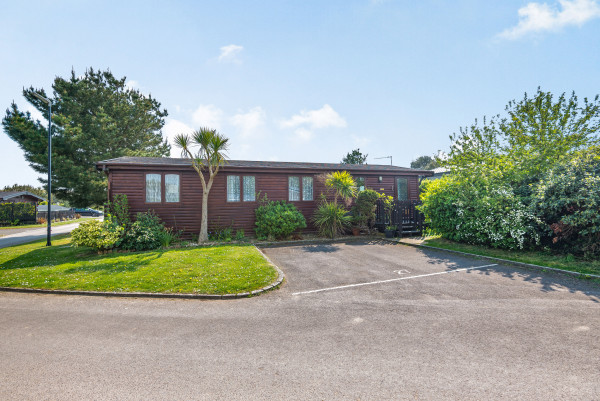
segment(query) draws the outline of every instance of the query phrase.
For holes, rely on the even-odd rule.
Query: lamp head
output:
[[[38,93],[36,92],[31,92],[32,95],[42,101],[46,103],[46,104],[50,104],[50,102],[49,100]]]

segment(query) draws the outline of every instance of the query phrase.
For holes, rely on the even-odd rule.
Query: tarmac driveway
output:
[[[0,293],[0,399],[202,399],[211,400],[294,399],[358,400],[417,399],[447,399],[592,400],[600,398],[600,286],[556,274],[522,270],[476,260],[389,243],[354,242],[345,244],[292,246],[268,248],[263,251],[286,272],[286,282],[282,288],[253,298],[224,301],[137,299]]]

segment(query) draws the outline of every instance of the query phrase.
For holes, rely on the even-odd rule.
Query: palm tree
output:
[[[330,188],[334,191],[334,202],[337,206],[338,201],[338,197],[341,197],[346,202],[352,198],[356,195],[356,184],[353,178],[349,172],[345,171],[336,171],[326,175],[325,185]]]
[[[190,159],[193,167],[198,174],[201,180],[203,190],[202,194],[201,227],[198,242],[199,244],[208,240],[208,197],[215,177],[218,173],[221,165],[225,163],[229,139],[217,132],[216,130],[203,127],[189,135],[180,134],[176,136],[174,140],[177,147],[182,149],[182,156]],[[192,147],[199,146],[197,151],[194,155]],[[206,182],[205,174],[206,170],[208,173],[208,182]]]

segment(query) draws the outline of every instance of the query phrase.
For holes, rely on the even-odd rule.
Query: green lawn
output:
[[[42,228],[47,227],[47,223],[42,223],[44,224],[31,224],[27,225],[9,226],[0,227],[0,230],[14,229],[31,228]],[[64,221],[58,222],[52,222],[51,226],[54,227],[54,226],[58,226],[75,223],[82,222],[92,219],[94,218],[92,217],[82,217],[82,218]]]
[[[514,261],[571,271],[587,274],[591,274],[600,275],[600,261],[585,260],[573,257],[572,255],[557,255],[543,252],[527,251],[511,251],[492,248],[481,246],[464,244],[455,242],[441,238],[435,237],[427,239],[423,244],[426,245],[485,256],[489,256]]]
[[[252,291],[263,287],[273,282],[277,277],[277,272],[252,245],[228,245],[209,247],[191,247],[141,252],[98,254],[87,248],[70,247],[70,236],[56,236],[51,247],[45,247],[45,240],[7,248],[0,249],[0,286],[26,288],[101,291],[224,294]]]

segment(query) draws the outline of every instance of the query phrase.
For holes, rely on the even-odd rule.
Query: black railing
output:
[[[387,226],[394,226],[400,235],[404,233],[417,234],[423,233],[425,216],[418,210],[417,206],[420,205],[420,201],[401,201],[395,200],[388,204],[384,201],[380,199],[377,203],[375,224],[378,228],[383,229]]]

